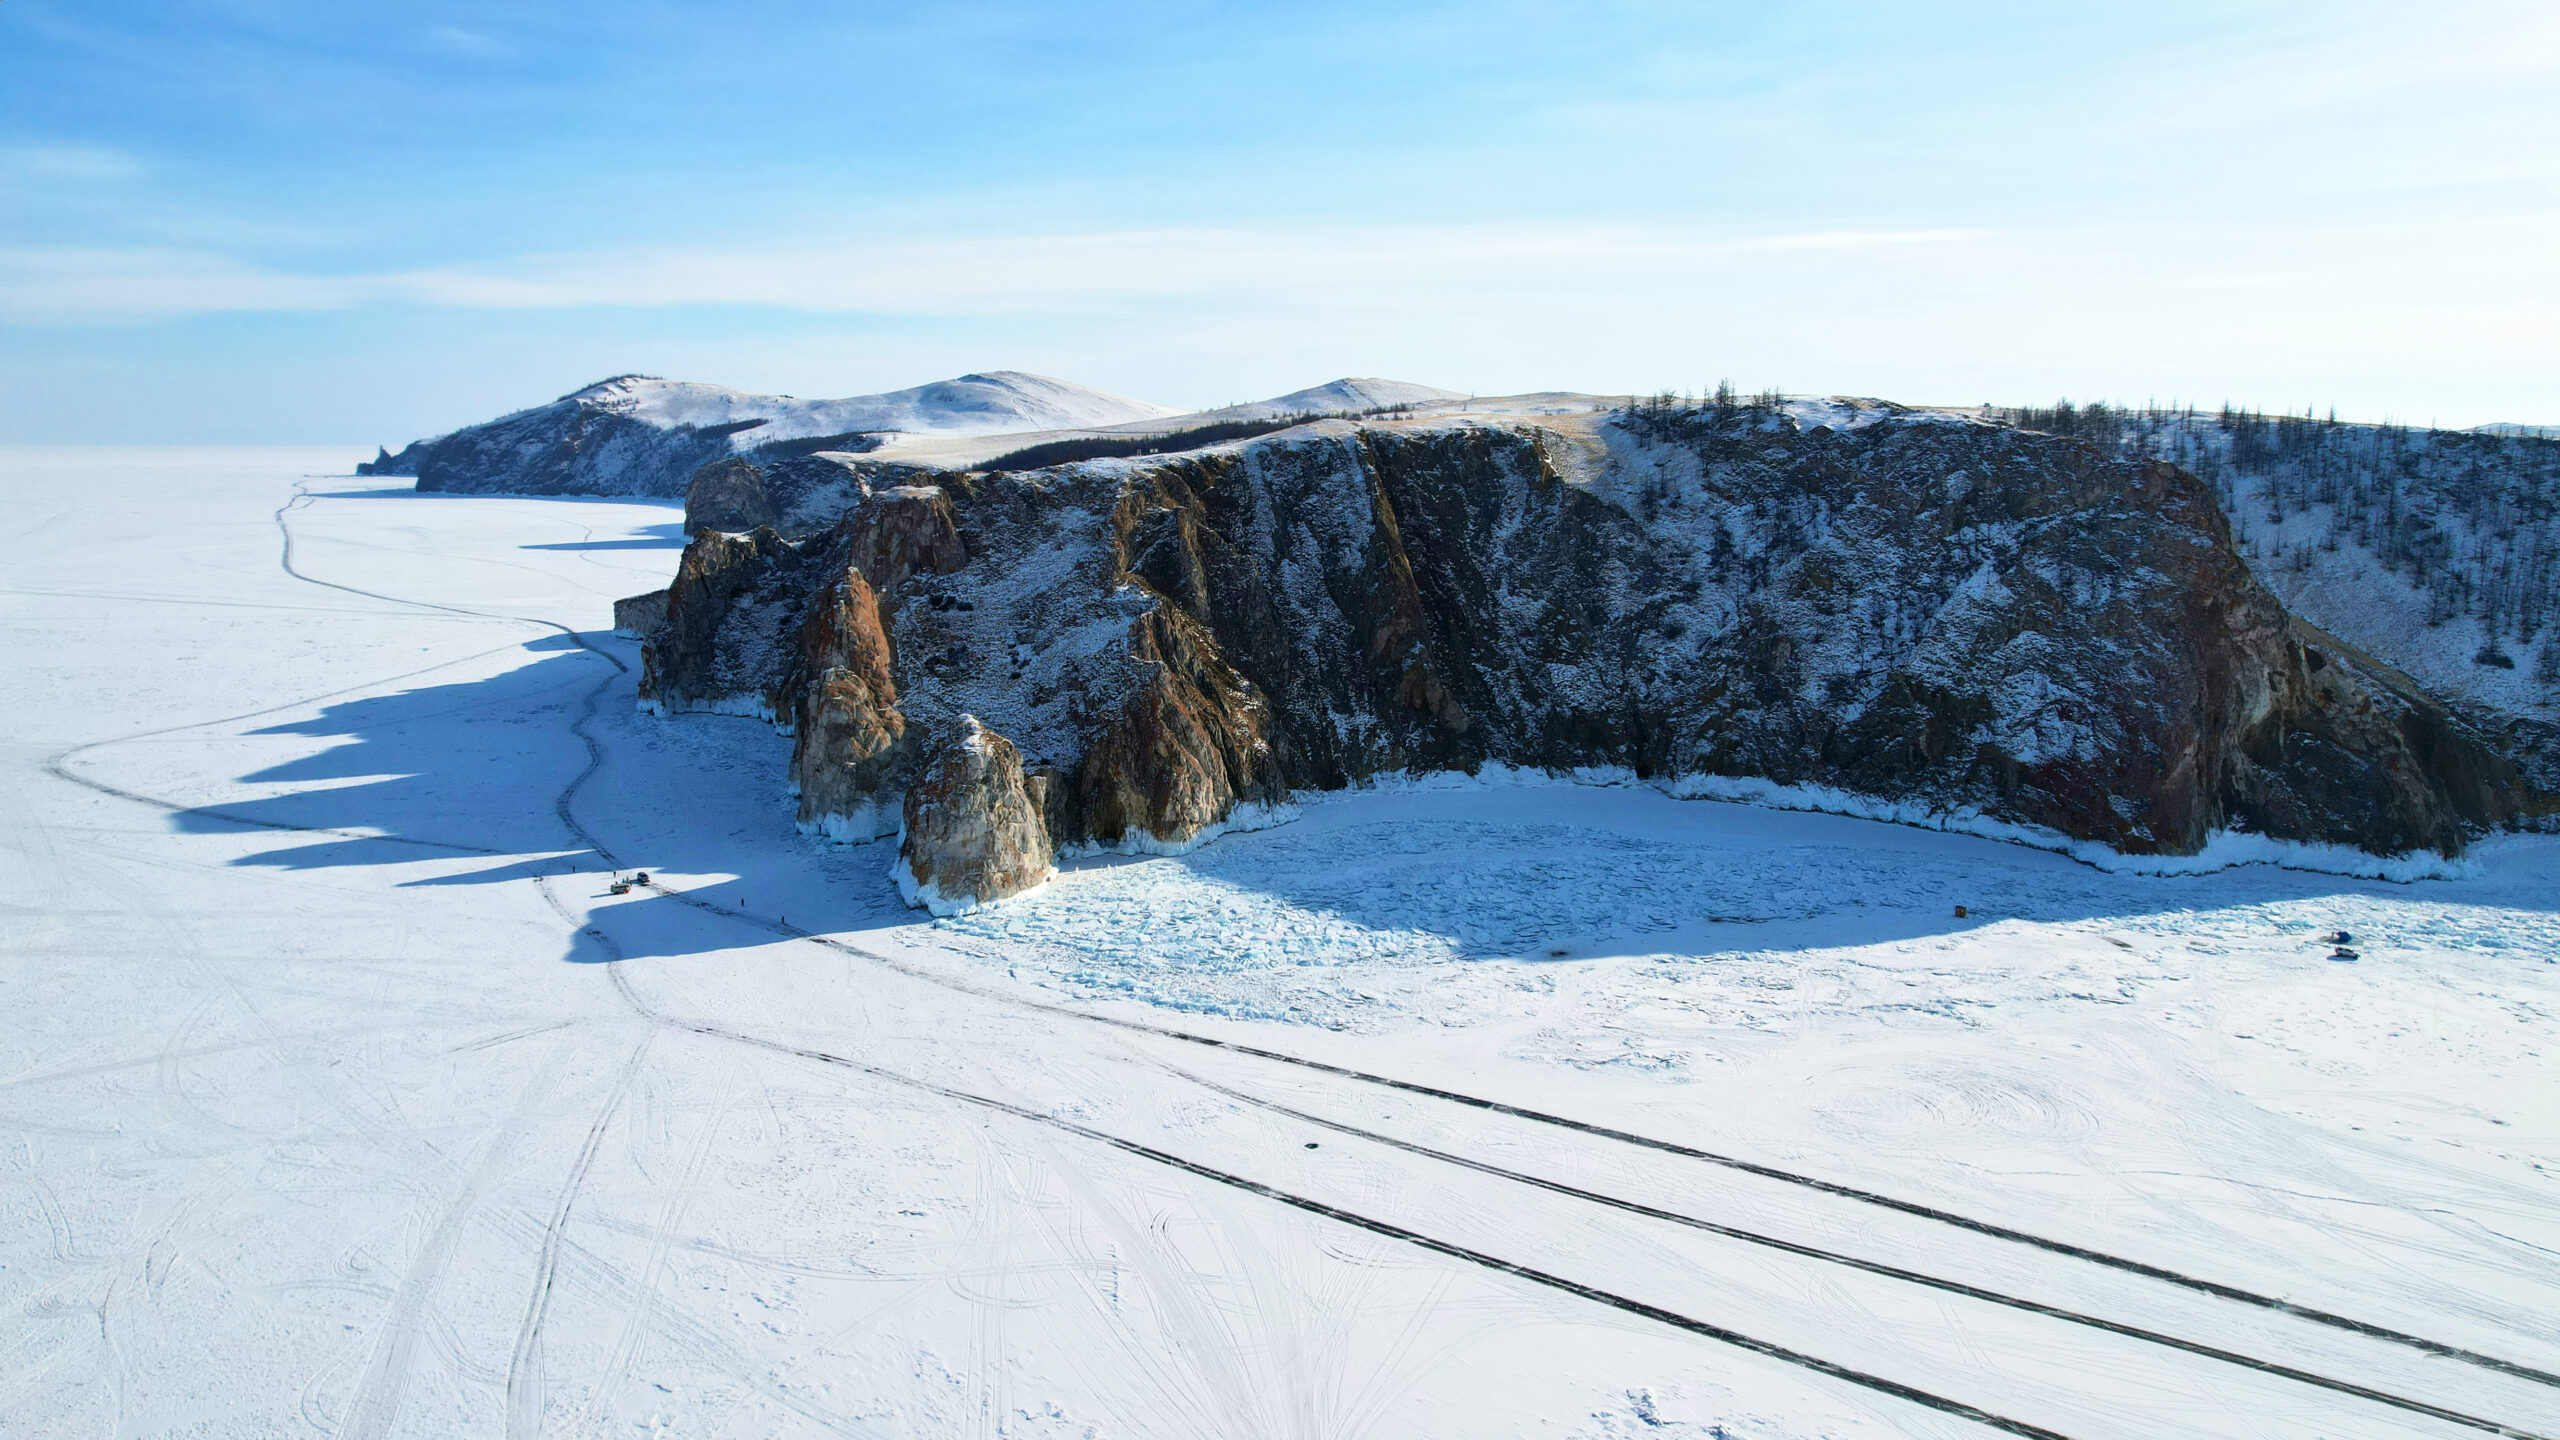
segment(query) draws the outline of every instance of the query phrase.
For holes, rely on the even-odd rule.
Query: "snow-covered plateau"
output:
[[[7,1436],[744,1436],[2367,1437],[2560,1432],[2560,838],[2489,838],[2443,878],[2398,883],[2255,863],[2184,876],[2121,873],[1978,835],[1604,785],[1437,778],[1315,794],[1178,854],[1091,853],[1007,904],[934,922],[903,906],[887,874],[894,840],[834,844],[794,828],[789,738],[756,717],[641,710],[639,642],[612,632],[613,601],[668,584],[686,543],[666,503],[419,494],[322,451],[7,450],[0,817],[0,1430]]]

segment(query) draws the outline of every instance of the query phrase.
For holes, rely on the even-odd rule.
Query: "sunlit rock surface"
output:
[[[974,716],[964,715],[937,746],[904,797],[902,834],[892,874],[906,902],[939,915],[959,914],[1034,888],[1054,876],[1053,850],[1038,807],[1027,792],[1020,754],[1012,743],[985,728]]]

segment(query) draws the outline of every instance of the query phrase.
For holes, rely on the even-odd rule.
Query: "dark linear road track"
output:
[[[1713,1165],[1947,1225],[2557,1388],[2560,1375],[2426,1338],[1921,1204],[1662,1139],[1161,1025],[1100,1014],[966,983],[833,938],[723,906],[701,896],[652,884],[653,892],[742,924],[829,948],[937,987],[989,1001],[1264,1060]],[[1249,1194],[2011,1434],[2069,1440],[2057,1432],[1765,1340],[1240,1176],[1048,1113],[907,1075],[864,1061],[663,1013],[644,1001],[615,962],[608,967],[616,991],[638,1016],[656,1025],[812,1061],[1047,1127]],[[2242,1354],[1890,1265],[1809,1247],[1525,1174],[1309,1114],[1167,1067],[1217,1094],[1357,1138],[1580,1200],[2151,1343],[2497,1435],[2550,1440],[2533,1432]],[[613,668],[586,695],[571,729],[587,750],[587,762],[553,799],[557,818],[605,866],[619,868],[616,852],[574,815],[575,796],[603,764],[604,750],[588,728],[606,691],[630,670],[624,661],[559,622],[408,599],[313,577],[295,565],[293,532],[285,516],[312,498],[301,492],[274,513],[284,572],[306,583],[401,606],[549,629]],[[515,853],[470,843],[298,825],[176,803],[81,776],[68,767],[75,756],[103,746],[274,713],[427,673],[420,670],[235,716],[93,742],[53,756],[47,768],[61,779],[124,800],[256,828],[344,835],[466,854]],[[607,933],[563,904],[544,876],[539,881],[545,899],[567,924],[619,961],[621,949]]]

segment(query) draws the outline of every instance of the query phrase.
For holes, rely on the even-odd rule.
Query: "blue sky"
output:
[[[2523,4],[1749,5],[666,5],[11,0],[0,8],[0,441],[403,442],[632,370],[804,395],[860,394],[987,368],[1033,369],[1180,406],[1264,396],[1343,374],[1380,374],[1480,392],[1771,386],[1939,402],[2175,398],[2458,423],[2560,420],[2560,8]]]

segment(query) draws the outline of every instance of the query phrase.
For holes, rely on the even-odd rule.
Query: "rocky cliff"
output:
[[[733,457],[703,465],[690,477],[685,498],[686,515],[684,530],[688,538],[706,531],[750,531],[773,525],[780,519],[768,495],[762,471],[742,458]]]
[[[890,874],[908,903],[939,915],[961,913],[1038,886],[1054,875],[1053,851],[1038,804],[1030,795],[1017,747],[965,714],[942,741],[904,796],[900,843]]]
[[[806,536],[708,531],[694,539],[650,649],[643,694],[653,705],[758,712],[795,731],[803,826],[853,839],[880,833],[966,714],[1015,745],[1050,844],[1139,849],[1184,845],[1289,796],[1401,770],[1606,767],[1679,786],[1735,775],[1834,788],[1923,810],[1973,812],[2135,852],[2191,853],[2222,828],[2387,852],[2457,849],[2533,800],[2515,765],[2409,682],[2304,628],[2250,574],[2208,489],[2174,465],[2114,460],[2081,442],[1941,413],[1727,404],[1534,419],[1323,422],[1218,451],[1027,472],[946,474],[932,487],[871,484],[836,524]]]
[[[2071,435],[2125,459],[2163,459],[2195,473],[2213,489],[2254,572],[2298,614],[2410,676],[2505,737],[2504,744],[2537,767],[2544,788],[2560,787],[2560,441],[2511,424],[2461,431],[2224,410],[2128,409],[2064,404],[1995,413],[2024,428]]]

